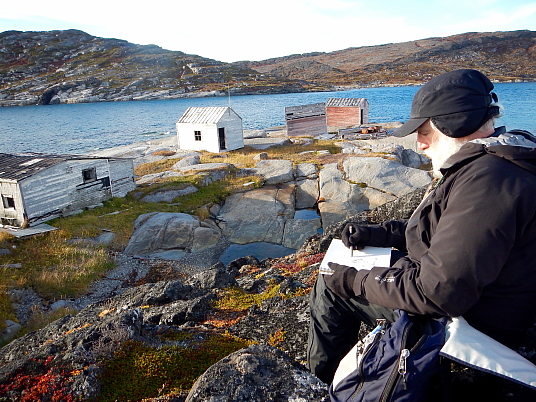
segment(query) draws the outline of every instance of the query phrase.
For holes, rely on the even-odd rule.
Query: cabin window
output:
[[[11,209],[15,209],[15,201],[13,197],[6,196],[2,195],[2,197],[3,207],[6,209],[10,208]]]
[[[194,135],[195,141],[201,141],[201,131],[194,131]]]
[[[97,180],[96,169],[97,168],[88,168],[90,169],[86,169],[82,170],[83,180],[84,183],[92,182]]]

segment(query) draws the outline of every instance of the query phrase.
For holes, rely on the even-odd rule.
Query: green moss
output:
[[[152,348],[139,342],[129,341],[117,352],[113,359],[105,363],[101,383],[101,393],[98,399],[99,402],[117,401],[138,401],[144,398],[156,397],[160,395],[165,395],[182,390],[189,390],[197,378],[209,367],[222,358],[235,351],[247,346],[247,342],[223,335],[214,335],[198,342],[193,342],[189,347],[168,346],[157,348]]]
[[[280,285],[275,285],[271,284],[265,292],[258,294],[252,294],[247,292],[240,288],[233,287],[226,289],[221,299],[220,299],[214,303],[215,307],[222,310],[241,311],[247,310],[255,304],[260,305],[263,301],[280,295]]]

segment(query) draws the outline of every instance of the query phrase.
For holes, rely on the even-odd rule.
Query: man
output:
[[[338,364],[356,342],[361,321],[372,326],[377,318],[394,319],[394,309],[402,309],[411,313],[434,316],[462,316],[477,329],[511,347],[516,346],[536,317],[536,139],[530,133],[518,130],[507,132],[504,127],[494,129],[493,121],[500,114],[492,83],[477,70],[463,69],[439,75],[420,88],[413,100],[410,119],[395,132],[395,136],[405,136],[417,130],[417,146],[431,157],[434,170],[441,178],[409,219],[368,226],[348,223],[340,236],[347,247],[361,248],[365,246],[392,247],[408,253],[389,267],[375,267],[370,270],[357,271],[353,268],[330,263],[334,275],[320,275],[311,295],[311,319],[308,350],[308,363],[310,370],[326,383],[331,383]]]

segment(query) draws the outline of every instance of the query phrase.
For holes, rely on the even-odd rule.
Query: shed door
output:
[[[222,128],[218,128],[219,142],[219,146],[222,150],[226,149],[225,132],[225,128],[221,127]]]

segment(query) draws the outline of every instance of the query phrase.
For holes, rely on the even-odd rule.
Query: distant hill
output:
[[[123,40],[98,38],[77,30],[32,32],[7,31],[0,34],[0,105],[44,104],[174,98],[192,96],[210,96],[226,94],[229,85],[231,92],[252,93],[300,92],[306,90],[300,83],[259,73],[245,66],[234,65],[176,51],[165,50],[155,45],[136,45]]]
[[[459,68],[478,68],[492,79],[498,81],[536,81],[536,32],[526,30],[509,32],[468,33],[441,38],[432,38],[408,42],[376,46],[352,48],[328,53],[313,53],[276,58],[254,62],[246,62],[241,64],[262,73],[269,73],[282,78],[306,80],[325,85],[354,86],[420,84],[441,73]]]
[[[234,94],[259,94],[343,89],[357,87],[422,84],[437,74],[457,68],[477,68],[496,81],[536,81],[536,32],[527,30],[507,32],[468,33],[441,38],[432,38],[402,43],[353,48],[327,53],[300,54],[260,61],[248,61],[225,63],[181,52],[165,50],[155,45],[136,45],[122,40],[98,38],[78,30],[31,32],[7,31],[0,34],[0,106],[17,105],[178,98],[182,97],[226,95],[228,90]]]

